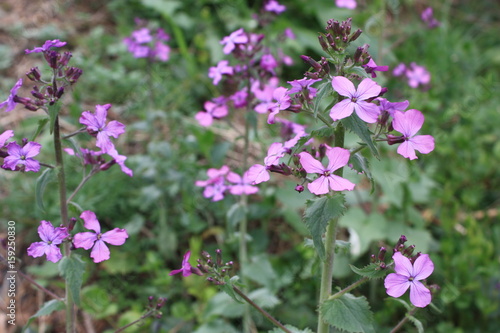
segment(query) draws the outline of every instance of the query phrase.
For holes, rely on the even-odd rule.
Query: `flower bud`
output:
[[[404,136],[397,136],[389,134],[386,135],[388,144],[391,145],[402,143],[406,140],[405,139]]]
[[[166,302],[166,298],[164,298],[160,297],[158,300],[158,302],[156,306],[156,308],[157,310],[164,306],[165,302]]]
[[[220,249],[216,249],[216,260],[217,266],[222,266],[222,256],[221,251]]]
[[[64,87],[60,87],[57,91],[56,96],[54,96],[58,99],[61,98],[61,97],[64,93]]]
[[[316,70],[318,71],[322,68],[320,64],[310,57],[309,56],[301,55],[301,59],[312,67]]]
[[[356,31],[350,36],[349,41],[349,42],[353,42],[354,41],[362,34],[362,30],[360,29],[359,29]]]
[[[415,247],[415,245],[410,245],[412,246],[409,246],[404,250],[403,255],[408,257],[411,256],[414,251]]]
[[[72,231],[73,230],[75,225],[76,225],[77,219],[73,217],[73,218],[70,219],[68,227],[68,231]]]
[[[295,188],[295,192],[296,190],[299,194],[300,193],[304,191],[304,186],[302,185],[297,184]]]
[[[65,51],[59,62],[60,65],[62,66],[66,66],[71,58],[72,56],[71,52]]]
[[[41,80],[41,74],[39,69],[37,68],[39,67],[32,67],[29,72],[26,73],[26,75],[29,79],[33,81],[38,82]]]
[[[385,247],[381,247],[379,251],[378,258],[379,261],[384,261],[386,252],[386,248]]]

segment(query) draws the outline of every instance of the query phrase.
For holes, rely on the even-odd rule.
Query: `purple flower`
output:
[[[387,99],[379,97],[381,98],[377,98],[377,99],[380,103],[379,109],[381,112],[385,111],[389,113],[389,115],[393,117],[395,111],[402,111],[406,110],[409,105],[409,101],[407,100],[403,102],[393,102],[395,103],[389,102]]]
[[[431,75],[430,74],[425,67],[417,65],[416,63],[412,62],[409,68],[407,69],[405,73],[408,80],[408,82],[409,86],[413,88],[417,88],[420,84],[425,85],[429,83],[431,79]]]
[[[255,164],[250,167],[247,172],[247,179],[251,185],[255,185],[264,182],[268,181],[270,179],[270,175],[268,170],[266,166],[259,164]]]
[[[258,188],[252,185],[252,181],[249,177],[248,171],[244,173],[243,177],[233,172],[229,172],[226,177],[227,180],[234,185],[230,185],[229,188],[230,193],[234,195],[240,195],[244,194],[248,195],[258,193]]]
[[[291,28],[286,28],[284,31],[284,36],[285,36],[290,39],[292,39],[292,40],[296,38],[296,37]]]
[[[348,164],[350,155],[349,151],[346,149],[335,147],[334,148],[327,146],[326,155],[329,160],[328,166],[325,168],[320,161],[316,160],[308,152],[301,152],[299,155],[301,165],[307,173],[317,173],[321,176],[307,185],[311,193],[318,195],[325,194],[331,190],[335,191],[352,190],[356,186],[348,180],[339,176],[333,174],[334,171]]]
[[[394,114],[394,119],[392,125],[395,130],[403,134],[403,136],[388,136],[388,140],[389,144],[401,143],[397,150],[398,153],[406,158],[412,160],[417,158],[415,151],[416,150],[423,154],[427,154],[434,150],[435,143],[433,137],[429,135],[422,135],[414,136],[421,128],[424,122],[424,116],[419,110],[411,109],[405,112],[396,111]]]
[[[273,95],[273,99],[277,101],[276,102],[270,106],[269,110],[270,112],[267,122],[269,124],[274,124],[275,120],[275,116],[279,113],[280,110],[284,110],[290,107],[291,103],[291,99],[289,95],[288,94],[288,89],[287,89],[283,87],[279,87],[274,90]]]
[[[431,7],[427,7],[421,14],[421,18],[424,23],[426,23],[428,28],[431,29],[439,26],[441,24],[440,23],[433,15],[433,10]]]
[[[163,41],[158,41],[155,43],[155,47],[153,52],[153,56],[157,59],[161,61],[165,62],[169,60],[170,52],[170,47],[162,42]]]
[[[24,166],[24,171],[29,171],[38,172],[40,168],[40,162],[32,158],[39,154],[41,148],[41,144],[34,142],[29,142],[22,147],[15,142],[10,142],[7,146],[7,150],[8,156],[4,158],[4,163],[1,168],[15,170],[18,165]]]
[[[105,105],[96,105],[94,114],[89,111],[83,112],[79,120],[80,123],[87,126],[87,131],[91,131],[91,134],[96,135],[97,139],[96,146],[100,148],[105,154],[112,150],[114,146],[109,137],[119,138],[118,137],[125,132],[125,125],[115,120],[111,121],[106,125],[106,122],[107,113],[112,104],[107,104]]]
[[[207,170],[207,175],[209,179],[203,181],[199,180],[195,182],[195,185],[201,187],[206,187],[202,195],[206,198],[212,198],[212,201],[221,201],[224,197],[224,193],[227,188],[225,184],[225,177],[230,170],[228,166],[224,165],[219,169],[211,168]]]
[[[272,103],[274,90],[278,87],[279,81],[277,77],[271,77],[261,90],[259,81],[254,81],[251,86],[251,91],[255,96],[261,103],[257,104],[254,108],[255,111],[262,114],[267,113],[270,108],[275,104]]]
[[[316,88],[311,87],[311,85],[319,81],[321,81],[321,79],[310,79],[304,78],[299,80],[289,81],[287,82],[293,87],[289,90],[289,94],[305,91],[308,91],[308,95],[309,99],[311,99],[315,97],[317,92]]]
[[[42,220],[38,229],[38,233],[42,241],[33,243],[30,246],[27,250],[28,255],[34,257],[40,257],[45,254],[48,260],[55,263],[59,261],[62,257],[62,255],[58,245],[62,243],[69,235],[67,229],[64,227],[60,227],[54,228],[50,222]]]
[[[107,154],[111,156],[114,159],[109,163],[113,164],[115,163],[119,165],[122,171],[122,172],[131,177],[133,176],[133,171],[125,165],[125,161],[127,158],[126,156],[122,155],[119,154],[116,149],[111,149]]]
[[[199,123],[202,127],[207,127],[211,125],[214,119],[219,119],[226,116],[228,114],[228,110],[227,105],[223,105],[217,104],[211,101],[207,101],[203,104],[206,112],[202,111],[198,112],[195,116],[195,118]]]
[[[285,11],[286,9],[286,7],[285,6],[280,4],[275,0],[270,0],[265,4],[264,9],[269,12],[274,12],[275,14],[279,14]]]
[[[278,66],[278,62],[276,60],[272,55],[267,53],[262,56],[260,62],[260,67],[265,70],[269,72],[274,75],[275,74],[274,69]]]
[[[124,229],[116,228],[101,234],[101,228],[94,212],[90,211],[84,211],[80,216],[84,221],[84,225],[86,229],[92,230],[95,232],[83,232],[75,234],[73,238],[73,243],[76,248],[82,248],[86,250],[92,249],[90,256],[97,263],[110,259],[110,252],[106,243],[117,246],[123,245],[128,237],[127,231]]]
[[[193,273],[191,264],[189,262],[190,255],[190,251],[187,251],[184,256],[183,259],[181,268],[176,270],[172,270],[169,274],[171,276],[182,272],[182,275],[185,277],[189,276]]]
[[[377,105],[364,101],[367,99],[375,97],[379,95],[381,91],[381,87],[375,82],[369,78],[365,78],[359,85],[357,91],[352,82],[346,78],[341,76],[337,76],[332,78],[332,86],[334,90],[342,96],[349,97],[332,106],[330,113],[330,116],[334,121],[348,117],[355,111],[359,118],[368,123],[372,123],[376,122],[379,114],[379,109]]]
[[[220,42],[220,44],[224,45],[223,52],[225,54],[230,54],[235,48],[237,44],[244,44],[248,42],[248,37],[244,31],[242,27],[232,33],[228,36],[224,37]]]
[[[6,100],[0,103],[0,109],[6,108],[4,112],[9,112],[13,110],[15,107],[17,103],[13,100],[16,95],[18,90],[22,85],[22,78],[20,78],[16,83],[12,89],[10,90],[10,94]]]
[[[242,108],[246,106],[247,104],[247,100],[248,94],[245,88],[236,92],[228,98],[233,101],[234,105],[234,107],[238,108]]]
[[[393,258],[395,265],[395,273],[390,274],[385,278],[384,285],[388,295],[396,298],[402,296],[410,287],[410,300],[413,305],[421,308],[431,304],[431,293],[420,281],[431,275],[435,266],[427,254],[421,254],[415,261],[413,265],[410,260],[399,252],[395,252]]]
[[[400,63],[394,68],[392,74],[395,76],[400,76],[404,74],[406,70],[406,65],[404,63]]]
[[[371,75],[372,78],[376,78],[377,76],[375,72],[376,71],[388,71],[389,67],[390,66],[378,66],[373,59],[370,59],[368,63],[365,65],[362,66],[364,67],[366,72]]]
[[[137,43],[142,44],[151,42],[153,39],[148,28],[141,28],[141,29],[134,31],[133,31],[131,35],[132,37]]]
[[[6,141],[10,138],[14,136],[14,132],[11,130],[6,130],[8,131],[4,131],[1,135],[0,133],[0,148],[4,147],[6,143]]]
[[[36,53],[45,52],[49,50],[50,50],[51,47],[61,47],[67,44],[65,43],[67,42],[62,42],[57,39],[53,40],[48,40],[44,43],[42,47],[36,47],[32,50],[27,49],[25,50],[25,54]]]
[[[335,0],[336,4],[337,7],[351,9],[355,9],[357,5],[356,0]]]
[[[213,84],[216,85],[219,83],[222,78],[223,75],[225,74],[229,75],[233,75],[234,71],[233,67],[229,66],[228,64],[229,64],[228,60],[221,60],[217,65],[216,67],[210,67],[209,70],[208,77],[213,79]]]

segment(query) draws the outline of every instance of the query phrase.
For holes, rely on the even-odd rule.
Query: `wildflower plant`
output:
[[[388,275],[385,285],[389,296],[399,297],[410,287],[410,301],[417,307],[427,306],[431,303],[430,292],[418,281],[429,277],[434,266],[426,254],[413,261],[414,266],[408,265],[408,258],[402,258],[403,236],[394,251],[394,263],[386,264],[383,260],[384,249],[371,264],[361,269],[352,266],[352,270],[362,276],[361,280],[337,293],[332,293],[333,264],[338,248],[336,237],[340,219],[347,209],[344,191],[351,191],[362,185],[354,183],[344,171],[346,166],[367,177],[372,184],[376,181],[370,172],[367,153],[378,159],[384,158],[379,151],[379,144],[387,146],[399,143],[398,154],[411,160],[419,158],[416,153],[428,154],[434,150],[434,138],[429,135],[416,135],[424,123],[423,113],[415,109],[406,110],[411,103],[407,101],[390,101],[383,97],[389,90],[375,81],[376,73],[388,71],[388,66],[377,66],[366,44],[350,50],[363,31],[353,29],[351,19],[341,22],[329,19],[325,32],[319,34],[318,40],[326,55],[317,60],[305,55],[300,58],[310,66],[304,77],[282,85],[274,74],[279,67],[264,65],[262,59],[269,52],[260,45],[266,37],[246,32],[242,27],[221,40],[224,53],[240,61],[233,64],[225,59],[209,73],[216,85],[227,81],[236,84],[234,91],[246,91],[244,147],[249,145],[249,122],[265,121],[270,126],[294,128],[291,136],[287,135],[284,142],[273,142],[268,148],[263,163],[248,166],[246,149],[243,154],[243,176],[236,176],[226,164],[220,169],[208,169],[209,180],[199,180],[196,185],[205,187],[204,196],[215,201],[223,200],[226,194],[242,195],[236,209],[246,212],[247,196],[258,192],[252,186],[271,181],[272,172],[293,178],[297,181],[296,191],[301,192],[307,188],[314,197],[307,201],[303,220],[310,233],[313,245],[321,262],[320,293],[318,303],[319,314],[317,333],[327,333],[331,327],[350,332],[374,332],[373,317],[365,296],[357,297],[349,292],[368,280],[384,277],[394,264],[396,272]],[[240,248],[239,254],[241,267],[248,264],[245,236],[247,232],[246,218],[239,216]],[[289,119],[299,112],[317,123],[308,130],[306,124],[297,124]],[[223,95],[215,99],[230,110],[236,110],[240,107],[231,102],[231,96]],[[201,121],[200,112],[195,116],[201,126],[210,126],[216,117],[206,107],[210,121]],[[346,131],[356,135],[358,144],[346,146]],[[219,280],[212,276],[208,280],[221,285],[234,286],[232,279]],[[182,269],[173,272],[191,272],[191,266],[183,262]],[[224,286],[223,290],[236,299],[235,293]],[[386,158],[402,158],[390,152]],[[243,268],[240,281],[246,285]],[[203,266],[198,269],[205,273],[210,271]],[[244,287],[240,291],[244,294],[249,291]],[[345,308],[357,310],[346,313]],[[289,330],[278,325],[285,333]],[[236,111],[228,111],[228,117]],[[244,325],[245,333],[250,329]],[[353,2],[342,6],[352,6]],[[244,323],[249,321],[247,314]]]
[[[116,228],[102,233],[95,213],[88,210],[81,212],[80,220],[70,216],[69,206],[82,207],[75,200],[78,193],[89,180],[97,173],[104,172],[116,164],[130,177],[134,172],[125,165],[126,157],[118,153],[114,140],[125,132],[125,125],[115,120],[108,120],[111,104],[97,105],[95,111],[83,111],[79,120],[81,127],[72,133],[64,133],[60,124],[62,118],[78,126],[78,119],[72,119],[63,107],[64,103],[64,94],[77,83],[83,73],[81,69],[70,65],[72,55],[70,51],[61,52],[59,48],[65,47],[67,43],[56,39],[46,41],[42,46],[26,50],[25,54],[40,55],[45,59],[45,68],[32,67],[26,74],[28,80],[19,79],[11,90],[7,100],[0,105],[7,112],[11,112],[19,105],[40,117],[35,134],[30,138],[16,138],[15,130],[7,129],[0,136],[0,156],[3,160],[2,166],[3,172],[19,172],[21,178],[26,171],[40,174],[36,183],[36,202],[44,213],[43,194],[47,184],[52,180],[56,179],[59,201],[59,217],[57,221],[42,220],[38,228],[38,233],[41,240],[30,245],[27,251],[28,255],[35,258],[45,257],[49,261],[58,263],[59,272],[65,281],[65,296],[45,303],[40,311],[46,314],[58,309],[66,308],[66,332],[76,332],[76,307],[80,305],[80,292],[85,263],[82,259],[83,251],[78,249],[91,250],[90,257],[96,263],[110,259],[110,251],[107,245],[122,246],[128,237],[126,229]],[[71,158],[80,160],[80,172],[71,171],[65,164],[64,151]],[[82,174],[79,185],[71,190],[67,184],[68,175],[74,176]],[[31,85],[31,97],[23,97],[18,94],[19,88],[28,81]],[[37,141],[42,134],[52,136],[53,145],[43,145]],[[78,221],[82,221],[82,226],[94,232],[84,232],[72,233],[81,228],[75,228]],[[80,147],[92,137],[96,137],[96,142],[89,144],[88,148]],[[50,295],[54,294],[36,283],[36,285]],[[76,136],[88,138],[84,141],[75,140]],[[51,149],[53,153],[53,159],[49,158]]]

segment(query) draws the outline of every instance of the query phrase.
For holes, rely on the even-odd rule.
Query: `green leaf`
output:
[[[357,274],[371,279],[375,279],[384,277],[387,273],[387,271],[380,268],[380,265],[376,263],[372,263],[362,268],[358,268],[352,265],[350,265],[351,270]]]
[[[287,329],[293,333],[313,333],[315,332],[308,328],[303,329],[299,329],[291,325],[287,325],[289,324],[285,325],[284,325]],[[285,332],[281,329],[279,328],[275,328],[272,330],[267,332],[270,333],[281,333]]]
[[[56,103],[52,105],[50,105],[49,104],[48,109],[50,124],[50,134],[52,134],[54,130],[55,122],[57,118],[59,111],[61,108],[62,104],[60,103]]]
[[[424,329],[423,325],[416,317],[412,316],[411,316],[407,314],[406,316],[410,319],[408,320],[411,321],[417,329],[418,333],[424,333]]]
[[[342,124],[349,130],[353,132],[360,137],[361,140],[368,145],[373,155],[378,159],[379,155],[377,150],[371,138],[371,133],[366,123],[359,118],[354,112],[352,115],[346,118],[341,119]]]
[[[244,303],[236,293],[233,288],[234,285],[238,284],[239,277],[238,276],[234,276],[230,279],[227,275],[224,279],[225,280],[225,284],[219,285],[220,289],[226,293],[228,295],[235,301],[239,303]]]
[[[28,320],[23,328],[22,332],[29,328],[30,323],[36,318],[48,315],[55,311],[63,310],[65,308],[65,304],[63,301],[59,300],[51,300],[46,302],[45,302],[39,310],[32,316]]]
[[[325,231],[329,222],[335,218],[340,217],[346,209],[344,205],[345,200],[343,195],[339,194],[332,196],[326,196],[306,201],[306,208],[303,219],[307,227],[311,234],[315,248],[322,261],[325,257],[325,251],[322,239],[323,234]]]
[[[58,267],[61,274],[65,279],[70,291],[72,297],[76,305],[80,307],[80,291],[83,280],[83,275],[85,268],[85,264],[78,255],[73,254],[69,257],[64,257],[59,263]]]
[[[314,108],[313,109],[314,117],[316,117],[321,104],[322,100],[326,93],[333,90],[333,89],[330,82],[328,81],[326,82],[325,82],[319,86],[315,100]]]
[[[369,167],[369,163],[367,159],[360,153],[358,152],[359,153],[351,154],[349,162],[352,166],[355,171],[364,173],[366,176],[370,181],[372,188],[371,190],[373,194],[373,192],[375,188],[374,178],[373,177]]]
[[[43,118],[38,121],[38,126],[30,141],[35,141],[37,137],[41,132],[48,122],[49,120],[49,118]]]
[[[316,130],[311,131],[311,137],[322,137],[324,138],[333,137],[335,132],[335,128],[333,127],[324,126]]]
[[[373,316],[368,303],[364,296],[356,297],[354,295],[347,293],[336,299],[326,301],[321,305],[320,310],[326,323],[340,330],[356,333],[374,333],[375,331],[373,325]]]
[[[45,170],[44,170],[40,176],[37,179],[35,183],[35,197],[36,203],[38,207],[45,211],[44,205],[43,202],[43,195],[46,187],[50,182],[54,180],[55,173],[55,169],[49,168]]]
[[[234,203],[230,208],[227,213],[227,217],[228,221],[231,226],[235,226],[239,224],[245,217],[246,215],[246,211],[244,206],[239,203]]]

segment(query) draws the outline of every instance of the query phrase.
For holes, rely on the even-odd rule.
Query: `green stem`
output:
[[[126,329],[137,323],[138,323],[151,316],[155,314],[157,312],[154,310],[150,310],[147,312],[138,319],[126,325],[121,327],[114,332],[117,333],[122,332]]]
[[[67,229],[69,226],[69,222],[67,200],[65,177],[63,161],[61,137],[59,123],[59,116],[56,116],[54,126],[54,144],[56,164],[59,192],[60,212],[61,222]],[[66,281],[66,288],[65,292],[66,302],[66,333],[75,333],[75,313],[74,302],[71,293],[70,293],[68,281]],[[69,258],[71,254],[70,243],[65,241],[64,246],[64,255]]]
[[[287,333],[293,333],[289,330],[282,324],[273,317],[270,314],[260,307],[245,295],[241,290],[234,286],[232,286],[233,290],[239,295],[249,304],[253,307],[259,312],[267,319],[273,324],[278,327],[282,330]]]
[[[410,317],[414,315],[418,309],[418,308],[415,307],[409,311],[405,316],[390,332],[390,333],[394,333],[400,330],[404,324],[408,321]]]
[[[331,300],[336,299],[340,297],[350,291],[356,288],[362,284],[370,280],[368,277],[364,277],[359,280],[353,283],[342,290],[328,297],[328,300]]]
[[[320,288],[319,307],[330,296],[332,289],[333,270],[335,250],[335,245],[337,229],[339,218],[334,218],[329,223],[326,230],[325,245],[325,260],[322,264],[322,272]],[[335,129],[334,146],[342,148],[344,147],[345,129],[340,121]],[[318,318],[318,333],[328,333],[329,329],[329,325],[324,320],[320,310]],[[341,177],[343,174],[343,168],[339,168],[333,173],[336,175]]]

